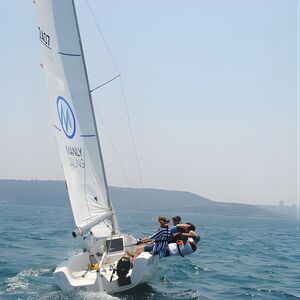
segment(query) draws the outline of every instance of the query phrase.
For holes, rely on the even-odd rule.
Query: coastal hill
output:
[[[296,216],[295,212],[298,209],[284,209],[279,211],[276,206],[259,206],[244,204],[219,202],[211,200],[189,192],[171,191],[155,189],[144,189],[128,188],[110,187],[110,193],[113,204],[116,210],[137,210],[182,213],[180,212],[191,213],[198,213],[208,215],[224,215],[254,217],[268,217],[277,218],[291,216]],[[0,203],[6,203],[26,205],[52,206],[61,207],[68,207],[70,206],[67,194],[66,186],[64,181],[45,181],[33,180],[29,181],[23,180],[0,180]]]

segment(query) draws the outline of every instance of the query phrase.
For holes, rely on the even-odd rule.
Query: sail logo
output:
[[[75,117],[70,105],[69,104],[62,96],[59,96],[56,101],[57,107],[58,117],[63,131],[68,138],[71,139],[74,137],[76,130],[76,124]]]

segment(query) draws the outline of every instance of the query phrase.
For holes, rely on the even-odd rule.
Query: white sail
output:
[[[52,115],[60,155],[62,163],[72,209],[76,226],[82,228],[88,228],[100,222],[95,228],[98,236],[107,236],[118,231],[114,215],[110,217],[110,212],[114,213],[109,200],[106,179],[91,98],[78,26],[74,4],[73,0],[35,0],[38,19],[40,40],[42,45],[42,66],[45,72]]]

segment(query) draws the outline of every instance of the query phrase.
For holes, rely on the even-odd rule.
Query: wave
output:
[[[191,289],[187,289],[179,292],[169,293],[164,294],[165,297],[169,298],[178,300],[191,299],[204,299],[204,297],[205,296],[201,295],[200,291]]]
[[[6,282],[8,291],[16,291],[21,289],[23,290],[28,287],[29,287],[30,283],[30,278],[34,277],[45,276],[47,275],[52,276],[52,270],[47,268],[48,269],[40,269],[36,270],[32,269],[23,270],[16,275],[16,276],[9,278]]]
[[[109,300],[120,299],[116,297],[109,295],[105,293],[95,292],[87,292],[82,290],[78,290],[70,293],[63,293],[55,283],[53,277],[53,269],[49,268],[44,268],[40,269],[27,269],[23,270],[16,275],[6,280],[2,286],[1,297],[5,297],[9,299],[13,299],[18,298],[22,299],[24,298],[28,299],[55,300],[69,299],[80,300],[89,300],[98,299]],[[37,290],[37,281],[39,287]]]
[[[117,299],[132,300],[141,299],[158,300],[177,299],[249,299],[253,298],[264,299],[300,299],[300,295],[297,289],[299,282],[299,254],[294,250],[298,248],[298,240],[288,235],[289,231],[295,231],[298,225],[293,223],[285,225],[278,221],[259,221],[231,222],[230,218],[223,219],[218,217],[218,220],[202,216],[202,240],[198,251],[189,257],[170,257],[163,259],[160,263],[158,273],[149,284],[137,287],[132,290],[110,296],[104,293],[95,293],[78,290],[74,293],[65,293],[60,290],[53,277],[53,268],[65,258],[82,251],[84,244],[81,240],[75,240],[63,229],[73,227],[68,211],[54,210],[54,214],[47,214],[47,211],[32,213],[32,208],[12,207],[5,212],[0,210],[0,226],[2,233],[0,240],[0,265],[1,269],[0,280],[0,298],[7,300],[24,299],[61,300]],[[141,212],[137,215],[129,212],[120,216],[120,223],[127,232],[129,226],[135,236],[142,236],[144,232],[154,230],[151,221],[145,223],[145,219],[149,219],[150,214]],[[200,220],[191,218],[191,222],[198,225]],[[278,232],[282,234],[282,239],[272,233]],[[29,217],[24,221],[24,213]],[[12,219],[6,216],[17,216]],[[157,222],[155,216],[153,223]],[[135,218],[133,223],[133,214]]]
[[[247,296],[252,298],[255,297],[262,297],[265,299],[289,299],[293,300],[298,299],[300,299],[300,294],[297,294],[289,292],[285,292],[280,290],[266,289],[261,289],[245,288],[246,292],[243,293],[238,296]]]
[[[111,295],[110,295],[104,292],[94,292],[78,291],[76,294],[75,298],[71,298],[77,300],[77,299],[88,300],[100,300],[98,299],[105,300],[112,300],[121,299],[115,296]]]

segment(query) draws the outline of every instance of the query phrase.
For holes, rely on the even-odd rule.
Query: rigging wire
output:
[[[116,76],[102,84],[96,87],[91,90],[90,89],[90,93],[91,93],[100,88],[106,85],[119,77],[121,76],[119,75]]]
[[[119,156],[117,151],[113,143],[111,135],[110,135],[108,130],[106,126],[105,125],[103,118],[97,105],[95,105],[97,111],[99,115],[100,119],[101,122],[104,130],[105,131],[111,145],[116,157],[121,168],[124,176],[126,180],[129,187],[132,187],[129,180],[124,167]]]
[[[120,74],[119,69],[114,59],[106,41],[102,32],[95,16],[93,12],[89,3],[88,4],[88,0],[85,1],[91,15],[98,31],[102,39],[107,50],[111,60],[114,65],[115,69],[117,70],[118,74]]]
[[[141,170],[138,157],[136,145],[134,139],[133,131],[130,118],[124,87],[121,75],[118,67],[115,61],[102,32],[95,16],[88,1],[89,0],[85,1],[93,20],[107,50],[111,60],[116,70],[119,75],[115,78],[119,78],[125,109],[127,119],[133,148],[136,162],[138,171],[139,181],[140,179],[141,188],[144,189],[144,186],[141,173]]]
[[[140,181],[141,185],[141,188],[144,189],[144,186],[141,173],[141,170],[138,158],[137,150],[135,142],[132,128],[130,119],[129,114],[127,103],[125,95],[125,92],[122,79],[123,78],[119,77],[122,93],[125,105],[125,108],[128,121],[130,132],[132,143],[134,151],[137,167]]]

